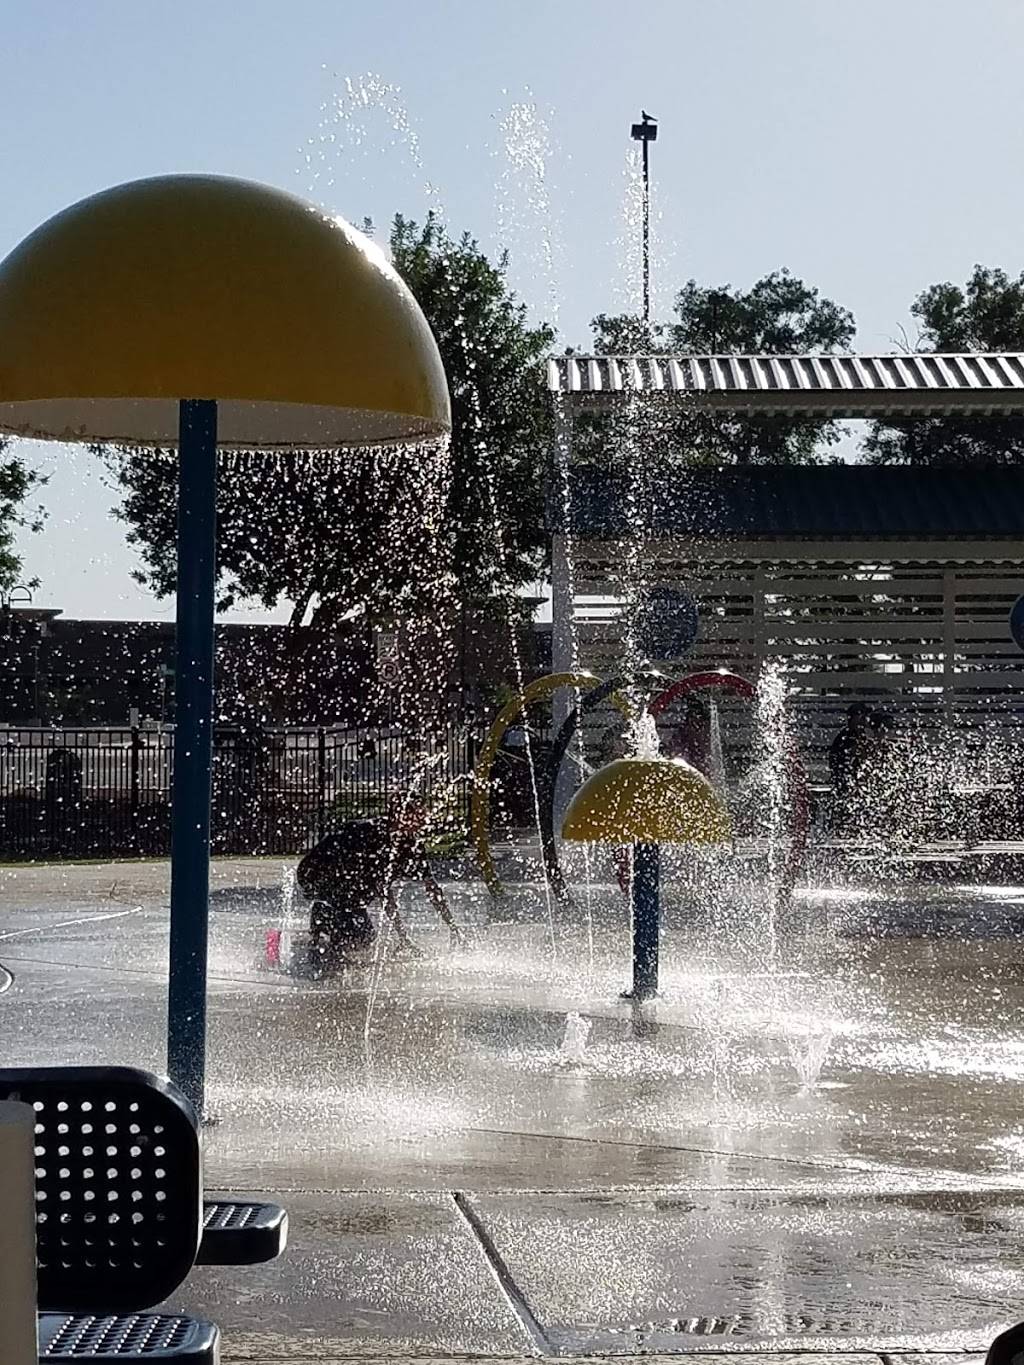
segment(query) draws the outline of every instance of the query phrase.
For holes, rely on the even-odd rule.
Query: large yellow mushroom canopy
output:
[[[218,399],[220,444],[242,447],[325,447],[432,438],[451,427],[447,385],[435,340],[412,294],[373,242],[344,222],[293,196],[246,180],[180,174],[137,181],[98,193],[49,219],[0,263],[0,431],[61,440],[172,444],[178,437],[177,399]]]

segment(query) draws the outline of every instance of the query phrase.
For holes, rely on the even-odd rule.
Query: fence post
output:
[[[141,739],[138,726],[133,726],[131,731],[130,768],[130,810],[131,836],[133,851],[137,856],[140,851],[139,828],[140,804],[140,763]]]
[[[460,789],[461,817],[468,830],[470,818],[472,797],[477,755],[477,736],[474,730],[468,729],[465,736],[465,773],[469,775],[470,781],[461,783]]]
[[[323,838],[325,834],[327,768],[326,757],[326,737],[325,730],[322,725],[317,732],[317,834],[318,840]]]

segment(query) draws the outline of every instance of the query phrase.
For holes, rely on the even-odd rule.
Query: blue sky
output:
[[[586,5],[450,0],[384,0],[361,6],[342,0],[50,0],[0,0],[5,117],[0,128],[0,256],[50,213],[105,185],[152,173],[198,169],[252,177],[308,194],[357,222],[442,204],[452,227],[470,229],[486,246],[509,243],[513,279],[538,312],[556,303],[564,340],[584,344],[589,317],[629,296],[622,238],[629,124],[643,106],[660,119],[661,135],[653,150],[656,212],[655,300],[666,309],[673,286],[692,275],[705,282],[743,284],[784,264],[856,312],[862,349],[890,350],[914,294],[935,279],[963,279],[975,261],[1024,268],[1024,191],[1022,187],[1024,7],[1018,0],[863,0],[855,7],[812,0],[644,0],[588,0]],[[122,528],[107,515],[113,499],[87,454],[33,446],[32,454],[51,474],[48,530],[24,541],[27,569],[44,580],[36,601],[77,615],[118,616],[169,615],[132,584]],[[345,79],[369,74],[398,87],[419,147],[419,166],[389,116],[371,107],[359,118],[366,136],[355,146],[353,120],[336,117]],[[551,132],[543,186],[511,167],[504,140],[511,108],[526,104]]]

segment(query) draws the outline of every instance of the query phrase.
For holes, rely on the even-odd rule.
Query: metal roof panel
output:
[[[547,364],[547,386],[577,403],[606,406],[626,393],[651,392],[679,401],[695,396],[709,405],[726,410],[815,412],[841,416],[863,416],[917,412],[942,413],[970,410],[977,412],[1024,411],[1024,353],[902,355],[747,355],[571,356],[553,357]]]

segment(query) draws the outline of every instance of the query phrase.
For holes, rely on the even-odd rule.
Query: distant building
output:
[[[53,609],[14,607],[0,612],[0,724],[11,726],[128,726],[133,723],[172,723],[174,716],[174,623],[73,619]],[[407,656],[392,661],[379,642],[390,632],[370,633],[359,625],[325,640],[276,625],[221,624],[216,629],[216,704],[219,723],[233,725],[251,722],[300,726],[349,726],[391,718],[395,699],[418,670]],[[424,673],[436,702],[449,713],[465,709],[483,715],[498,692],[515,684],[516,666],[504,613],[484,606],[449,626],[437,666]],[[518,659],[527,679],[546,670],[551,651],[548,627],[518,630]]]
[[[58,611],[16,607],[0,614],[0,722],[8,725],[127,726],[133,722],[173,722],[174,688],[174,623],[64,619]],[[225,624],[216,630],[217,714],[221,723],[234,724],[256,715],[269,722],[293,724],[354,724],[375,681],[371,650],[357,635],[340,637],[320,648],[316,660],[303,670],[304,684],[300,689],[275,686],[275,678],[283,677],[295,641],[284,626]]]
[[[785,669],[792,717],[806,755],[820,760],[851,702],[892,710],[904,721],[1020,736],[1024,720],[1024,662],[1009,629],[1010,609],[1024,590],[1024,469],[919,469],[831,465],[809,467],[677,470],[653,487],[644,524],[632,530],[629,480],[590,469],[574,469],[571,515],[554,529],[554,669],[564,669],[572,657],[605,677],[621,666],[627,596],[622,544],[632,533],[643,541],[643,583],[684,589],[698,605],[698,640],[686,657],[656,660],[670,676],[723,665],[756,680],[770,661]]]

